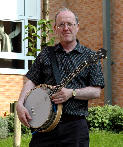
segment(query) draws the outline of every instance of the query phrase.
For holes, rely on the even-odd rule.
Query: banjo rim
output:
[[[62,113],[62,104],[58,104],[57,108],[58,106],[58,108],[56,116],[53,122],[48,128],[43,130],[39,130],[38,132],[48,132],[52,130],[56,127],[60,120]],[[35,130],[36,130],[36,129],[35,128]]]
[[[42,128],[43,124],[42,125],[38,127],[33,127],[35,126],[31,127],[33,126],[30,127],[34,129],[34,131],[35,131],[39,129],[38,133],[39,132],[48,132],[52,130],[56,127],[60,120],[62,113],[62,104],[57,104],[57,109],[56,114],[53,115],[55,115],[53,119],[54,120],[50,120],[53,122],[49,122],[51,123],[46,127],[48,128]],[[52,86],[50,85],[45,84],[41,84],[35,87],[35,88],[30,90],[27,94],[26,99],[28,99],[29,95],[30,95],[32,90],[39,88],[40,88],[46,91],[46,90],[42,88],[46,87],[48,89],[52,89]],[[45,120],[44,125],[46,122]]]

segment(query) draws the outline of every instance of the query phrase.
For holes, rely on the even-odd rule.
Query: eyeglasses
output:
[[[58,28],[64,28],[65,26],[65,24],[66,24],[68,28],[71,28],[76,25],[77,24],[75,24],[68,22],[67,23],[60,23],[58,26]]]

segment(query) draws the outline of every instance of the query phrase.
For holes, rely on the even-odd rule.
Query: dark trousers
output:
[[[38,132],[32,135],[32,139],[31,139],[29,147],[89,147],[89,133],[86,119],[79,119],[81,120],[77,120],[65,122],[59,122],[59,123],[52,131],[48,132]]]

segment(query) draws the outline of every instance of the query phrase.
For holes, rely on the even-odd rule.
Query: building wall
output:
[[[25,76],[19,75],[1,75],[0,73],[0,116],[3,116],[4,113],[7,112],[9,113],[10,109],[10,103],[14,103],[13,102],[18,100],[20,94],[21,88],[22,90],[23,84],[24,84],[26,80]]]
[[[50,9],[49,15],[50,13],[50,19],[54,19],[54,16],[58,10],[64,7],[65,7],[69,8],[74,11],[78,15],[80,27],[77,37],[79,39],[80,43],[96,51],[98,51],[99,48],[103,47],[103,32],[102,5],[102,1],[98,0],[93,0],[87,1],[79,0],[73,1],[75,0],[64,0],[60,1],[56,0],[49,0],[50,5]],[[123,12],[122,14],[123,4],[122,6],[123,0],[115,1],[117,0],[110,0],[111,4],[111,56],[112,64],[111,68],[112,74],[111,72],[112,86],[112,99],[113,105],[118,105],[122,107],[123,107],[123,91],[122,93],[123,85],[123,53],[122,49],[123,45]],[[20,93],[24,83],[25,83],[26,79],[24,76],[20,75],[0,75],[0,115],[4,116],[3,115],[4,111],[9,111],[10,106],[10,102],[11,103],[15,101],[18,100]],[[104,90],[102,90],[100,98],[89,101],[89,106],[96,105],[104,106]],[[58,39],[54,32],[49,36],[51,37],[55,36],[55,43],[58,43]],[[102,62],[102,67],[103,65],[103,60]]]
[[[123,86],[123,11],[122,13],[123,7],[123,0],[115,1],[117,0],[111,0],[111,58],[113,65],[111,66],[112,76],[111,74],[112,84],[112,98],[114,106],[116,104],[117,104],[122,107],[123,107],[123,90],[122,92]]]

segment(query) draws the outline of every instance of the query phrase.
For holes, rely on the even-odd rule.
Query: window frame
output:
[[[28,51],[28,47],[27,49],[28,44],[28,40],[27,39],[24,41],[22,40],[26,37],[28,37],[28,34],[25,34],[25,25],[28,25],[28,21],[30,20],[33,21],[37,21],[37,23],[40,19],[40,15],[41,11],[39,5],[40,7],[40,0],[37,0],[36,11],[37,9],[37,16],[35,18],[30,16],[29,17],[28,10],[28,6],[27,8],[29,0],[25,0],[25,5],[24,5],[26,9],[25,10],[25,16],[20,16],[19,18],[19,15],[17,20],[7,19],[8,20],[4,19],[0,21],[4,21],[21,22],[22,24],[22,33],[21,38],[22,42],[21,43],[22,47],[22,51],[21,53],[9,52],[0,52],[0,58],[5,59],[13,59],[24,60],[24,69],[20,69],[4,68],[0,68],[0,74],[14,74],[25,75],[27,73],[28,69],[28,61],[30,60],[34,60],[34,57],[32,56],[26,56],[26,55]],[[39,39],[37,39],[37,48],[41,49],[40,43],[41,45],[41,43]],[[41,31],[38,31],[38,35],[42,34],[41,33]],[[38,51],[37,55],[39,53]]]

